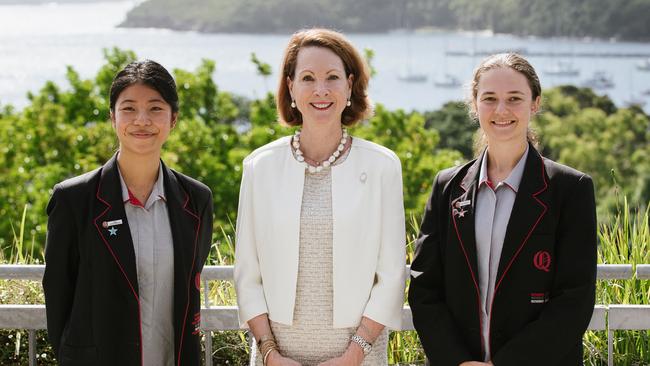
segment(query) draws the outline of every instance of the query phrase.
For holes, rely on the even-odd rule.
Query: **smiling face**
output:
[[[334,123],[341,124],[341,116],[346,106],[347,100],[350,99],[353,76],[346,77],[344,65],[340,57],[328,48],[320,47],[305,47],[298,52],[295,74],[292,79],[287,77],[287,83],[293,100],[295,100],[296,106],[302,115],[303,124],[315,123],[320,124]]]
[[[530,119],[539,109],[540,97],[533,99],[531,88],[526,77],[521,73],[509,67],[497,67],[484,72],[479,78],[476,98],[473,102],[477,113],[481,129],[485,132],[489,145],[505,143],[513,143],[518,144],[525,143],[527,139],[527,132]]]
[[[172,112],[172,108],[155,89],[140,83],[136,83],[125,88],[120,94],[115,104],[115,109],[111,113],[112,125],[116,132],[120,145],[120,152],[126,154],[149,155],[155,154],[160,155],[161,149],[176,121],[177,114]]]

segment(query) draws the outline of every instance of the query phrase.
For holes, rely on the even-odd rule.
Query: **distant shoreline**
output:
[[[62,4],[73,3],[75,4],[92,3],[121,2],[124,2],[128,0],[0,0],[0,5],[37,5],[58,4]]]
[[[292,33],[299,29],[323,26],[352,34],[382,34],[414,29],[426,31],[446,30],[452,32],[487,29],[496,34],[509,34],[522,37],[531,36],[545,38],[556,37],[643,42],[650,42],[650,25],[645,16],[638,15],[650,13],[650,0],[631,2],[624,0],[611,0],[611,7],[605,14],[596,1],[588,1],[577,4],[566,2],[560,6],[544,7],[531,11],[525,0],[513,0],[500,7],[496,7],[491,3],[456,2],[452,0],[414,0],[386,2],[377,7],[374,0],[322,0],[314,3],[291,0],[250,0],[246,1],[216,0],[145,0],[129,11],[120,27],[139,28],[160,28],[178,31],[193,31],[201,33],[282,34]]]

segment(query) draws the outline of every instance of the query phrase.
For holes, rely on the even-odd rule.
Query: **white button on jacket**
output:
[[[351,150],[344,163],[332,167],[333,259],[333,325],[337,328],[357,326],[363,315],[392,329],[399,329],[401,324],[401,311],[404,299],[405,231],[401,168],[399,158],[389,149],[359,138],[353,138]],[[298,268],[300,214],[305,172],[305,166],[294,159],[290,147],[291,136],[279,139],[254,151],[244,161],[236,231],[236,246],[234,276],[241,326],[245,328],[248,320],[266,312],[274,322],[292,325]]]

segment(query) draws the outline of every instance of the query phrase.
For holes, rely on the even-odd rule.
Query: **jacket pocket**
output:
[[[88,366],[97,364],[97,350],[95,346],[72,346],[67,344],[63,344],[61,349],[60,360],[60,364],[63,366]]]

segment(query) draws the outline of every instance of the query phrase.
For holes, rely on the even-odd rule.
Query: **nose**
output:
[[[141,111],[143,112],[138,113],[134,121],[133,122],[134,125],[147,125],[151,124],[151,121],[149,116],[147,112],[145,111]]]
[[[506,102],[501,100],[497,103],[497,105],[495,111],[498,114],[505,113],[507,110]]]
[[[320,96],[325,96],[329,95],[329,89],[326,84],[326,83],[321,81],[316,83],[315,89],[314,91],[315,95]]]

